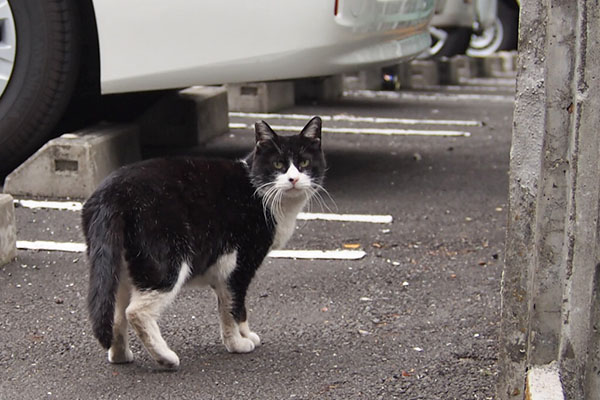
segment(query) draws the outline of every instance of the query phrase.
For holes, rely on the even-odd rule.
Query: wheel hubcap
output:
[[[8,0],[0,0],[0,98],[8,85],[14,67],[16,50],[16,35],[14,19]]]
[[[503,39],[503,28],[501,22],[497,17],[493,25],[486,29],[479,35],[474,35],[471,37],[470,46],[466,54],[473,57],[482,57],[490,55],[497,51],[501,44]]]

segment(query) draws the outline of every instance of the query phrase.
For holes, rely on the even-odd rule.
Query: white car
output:
[[[117,0],[0,0],[0,176],[9,171],[39,147],[53,132],[67,109],[70,117],[76,117],[81,108],[96,104],[100,95],[187,87],[194,85],[274,80],[330,75],[371,66],[393,64],[416,56],[430,45],[428,27],[436,0]]]

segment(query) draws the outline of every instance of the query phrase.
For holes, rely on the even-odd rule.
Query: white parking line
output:
[[[313,250],[278,250],[269,252],[268,257],[275,258],[308,259],[335,260],[360,260],[366,256],[366,252],[359,250],[333,250],[329,251]],[[86,247],[85,243],[67,242],[39,241],[17,241],[17,248],[21,250],[31,250],[54,251],[81,253],[86,251]]]
[[[77,253],[86,251],[86,247],[85,243],[67,242],[39,241],[17,241],[16,243],[17,249],[26,250],[39,250],[54,251],[73,252],[77,252]]]
[[[344,214],[322,213],[298,213],[298,220],[322,220],[326,221],[349,222],[362,222],[367,223],[388,224],[393,222],[393,217],[390,215],[373,215],[351,214]]]
[[[490,92],[501,92],[507,95],[511,94],[514,90],[514,87],[516,83],[516,80],[512,80],[512,87],[503,83],[500,87],[491,84],[487,86],[481,85],[434,85],[416,85],[412,86],[412,90],[421,90],[436,91],[444,93],[451,92],[481,92],[489,94],[493,94]],[[464,83],[472,83],[466,81]]]
[[[351,222],[377,223],[379,224],[392,223],[394,218],[390,215],[378,215],[356,214],[315,213],[305,212],[301,212],[298,216],[298,220],[321,220],[328,221]],[[50,209],[74,211],[79,211],[83,208],[83,203],[74,201],[69,201],[65,202],[59,201],[28,200],[20,199],[15,199],[14,203],[22,207],[34,209]]]
[[[454,120],[432,119],[396,118],[374,117],[367,117],[342,114],[336,115],[322,115],[320,116],[323,121],[337,121],[360,122],[379,124],[392,124],[415,125],[434,125],[457,126],[482,126],[482,122],[473,120]],[[250,118],[259,119],[280,119],[303,120],[307,120],[313,117],[313,115],[303,114],[289,114],[265,113],[229,112],[230,117]]]
[[[34,209],[54,209],[59,210],[80,211],[83,205],[81,202],[69,201],[41,201],[35,200],[15,199],[14,202],[15,205],[27,208]]]
[[[330,251],[312,250],[274,250],[267,255],[272,258],[284,258],[320,260],[360,260],[366,256],[366,252],[359,250],[334,250]]]
[[[396,100],[423,101],[466,101],[489,102],[493,102],[514,103],[515,99],[512,95],[479,94],[457,93],[427,93],[405,92],[378,91],[364,90],[353,90],[351,91],[345,91],[343,96],[362,98],[378,98]]]
[[[366,128],[343,128],[323,127],[321,131],[331,133],[360,134],[370,135],[403,136],[427,136],[450,137],[467,137],[471,136],[471,132],[461,131],[439,130],[420,130],[398,129]],[[298,132],[302,130],[303,126],[273,125],[270,126],[277,131],[291,131]],[[229,129],[253,129],[253,125],[242,123],[229,123]]]

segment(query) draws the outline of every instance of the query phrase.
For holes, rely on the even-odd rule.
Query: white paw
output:
[[[255,347],[257,347],[261,345],[261,341],[259,336],[255,333],[253,332],[249,332],[243,337],[245,337],[250,340],[251,340]]]
[[[227,350],[231,353],[247,353],[251,352],[255,349],[255,345],[253,340],[239,336],[240,337],[230,338],[224,341],[225,346]]]
[[[122,349],[124,348],[119,348],[112,346],[108,352],[108,359],[110,363],[116,364],[129,363],[133,362],[134,357],[132,351],[128,348]]]
[[[179,358],[176,353],[170,350],[166,350],[161,354],[156,356],[155,361],[162,367],[168,369],[177,369],[180,364]]]

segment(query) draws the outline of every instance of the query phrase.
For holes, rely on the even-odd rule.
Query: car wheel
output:
[[[470,44],[466,54],[473,57],[484,57],[490,55],[499,50],[513,50],[517,48],[518,30],[518,18],[519,10],[514,0],[498,0],[497,17],[493,25],[486,29],[479,35],[472,35]]]
[[[430,32],[432,40],[432,44],[428,51],[428,56],[433,58],[448,57],[465,54],[470,42],[472,32],[472,28],[462,27],[448,28],[442,29],[430,27]]]
[[[77,18],[73,0],[0,0],[0,178],[13,169],[42,145],[49,136],[62,115],[72,95],[78,74],[79,64],[79,50]]]

